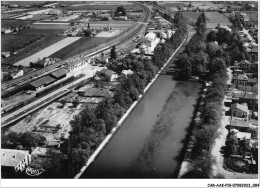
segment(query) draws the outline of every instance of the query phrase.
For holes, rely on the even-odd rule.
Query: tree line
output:
[[[222,108],[222,102],[224,98],[226,86],[226,82],[228,78],[226,68],[235,60],[229,51],[232,45],[237,42],[231,34],[225,30],[218,28],[218,32],[212,31],[206,36],[205,31],[205,21],[203,13],[198,19],[196,24],[197,28],[197,32],[189,42],[186,47],[185,52],[179,60],[178,65],[181,68],[182,63],[186,65],[186,72],[190,74],[187,74],[180,75],[187,80],[192,75],[198,75],[202,73],[206,74],[207,81],[211,81],[211,86],[207,88],[203,101],[203,105],[199,107],[200,116],[198,121],[196,121],[195,126],[192,132],[191,141],[191,152],[186,153],[186,157],[190,162],[190,166],[187,172],[181,178],[224,178],[219,173],[217,176],[213,177],[213,166],[216,162],[211,153],[211,149],[217,137],[219,136],[218,129],[221,124]],[[228,48],[223,48],[222,44],[226,43],[227,47]]]

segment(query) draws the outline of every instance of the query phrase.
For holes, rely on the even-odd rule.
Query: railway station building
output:
[[[34,90],[34,91],[38,91],[47,86],[55,82],[56,80],[55,78],[48,76],[46,76],[30,83],[29,86],[28,90],[29,89]]]

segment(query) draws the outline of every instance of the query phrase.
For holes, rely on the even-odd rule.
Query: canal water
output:
[[[173,178],[181,161],[181,153],[197,100],[199,96],[199,92],[202,85],[196,82],[180,81],[173,80],[174,63],[170,62],[139,103],[131,113],[107,145],[96,159],[82,175],[80,178]]]

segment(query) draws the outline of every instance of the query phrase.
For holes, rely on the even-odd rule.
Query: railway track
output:
[[[145,26],[146,25],[142,24],[135,23],[129,30],[121,35],[117,38],[111,41],[105,45],[103,44],[98,46],[93,49],[88,50],[85,52],[71,57],[65,60],[58,62],[40,70],[29,73],[26,75],[2,84],[1,90],[2,96],[7,94],[13,90],[18,88],[32,81],[37,79],[43,75],[43,74],[48,72],[49,73],[59,69],[59,67],[65,64],[70,61],[77,59],[80,61],[82,58],[82,60],[88,57],[90,57],[102,52],[110,48],[114,45],[119,45],[129,40],[145,27]],[[150,17],[150,10],[145,6],[141,4],[138,4],[143,7],[145,13],[140,20],[140,22],[144,22],[144,23],[148,21]],[[11,87],[13,87],[12,89],[6,90]]]

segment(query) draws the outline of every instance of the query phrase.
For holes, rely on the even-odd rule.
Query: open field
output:
[[[87,25],[89,22],[91,30],[92,29],[97,29],[106,27],[107,28],[108,26],[112,28],[112,30],[115,29],[125,29],[130,27],[134,22],[130,21],[116,21],[108,22],[108,21],[86,22],[83,21],[79,27],[87,28]],[[37,22],[32,24],[31,27],[34,29],[63,29],[65,30],[71,28],[77,28],[77,26],[71,26],[69,22],[62,22],[64,23],[53,21],[46,21],[48,22],[42,21],[44,22]]]
[[[44,49],[39,52],[20,61],[16,63],[15,64],[15,65],[30,66],[30,62],[34,62],[45,57],[47,57],[59,50],[81,38],[79,37],[68,37]]]
[[[49,19],[53,17],[53,15],[46,15],[43,14],[39,15],[34,15],[33,18],[27,19],[29,20],[36,21],[40,21],[45,19]]]
[[[24,33],[19,32],[19,33],[15,35],[9,34],[1,34],[1,50],[4,51],[12,51],[12,50],[16,51],[26,45],[28,41],[33,40],[40,39],[44,37],[44,35],[40,33],[34,33],[28,34],[24,32]]]
[[[54,21],[62,21],[66,22],[77,18],[80,16],[76,14],[71,15],[62,17],[60,17],[56,20]]]
[[[105,37],[105,38],[109,37],[113,37],[119,34],[120,32],[120,30],[114,30],[112,31],[103,31],[97,34],[96,37]]]
[[[113,39],[113,38],[96,37],[92,38],[88,37],[89,38],[82,37],[82,38],[75,42],[60,50],[50,56],[51,57],[59,58],[61,59],[65,59],[78,54],[85,51],[95,47],[101,44],[106,43]]]
[[[181,7],[185,6],[185,3],[181,2],[169,2],[165,1],[163,2],[158,2],[158,5],[170,7]]]
[[[103,4],[99,4],[101,5],[89,5],[73,6],[69,6],[64,8],[67,10],[114,10],[119,6],[121,6],[117,4],[115,5],[108,4],[106,5]],[[125,10],[142,10],[142,7],[141,7],[137,5],[132,4],[130,5],[124,5]],[[63,8],[59,6],[61,5],[61,4],[59,4],[55,7],[59,8]],[[61,3],[63,4],[65,3]]]
[[[185,6],[185,3],[181,2],[170,2],[164,1],[166,2],[158,2],[158,5],[164,8],[164,9],[173,13],[174,12],[174,8],[181,8]]]
[[[215,28],[218,24],[223,25],[232,25],[232,24],[226,16],[218,12],[205,12],[206,20],[206,27],[209,28]]]
[[[6,4],[12,5],[15,4],[19,4],[21,6],[29,6],[33,5],[40,4],[44,3],[44,1],[6,1]]]
[[[1,28],[4,28],[12,26],[17,27],[19,27],[21,25],[26,25],[31,23],[31,21],[16,20],[3,20],[2,18],[1,23]]]
[[[31,55],[36,53],[45,48],[63,39],[62,37],[59,37],[56,35],[65,30],[60,30],[50,29],[52,30],[44,29],[40,30],[34,29],[25,29],[27,30],[22,30],[16,35],[10,35],[12,34],[5,35],[1,35],[2,39],[1,38],[2,45],[1,43],[2,51],[8,51],[12,49],[13,48],[17,48],[19,43],[17,41],[21,40],[25,42],[33,36],[39,36],[40,34],[44,34],[44,37],[40,40],[29,45],[24,48],[17,50],[18,54],[10,56],[2,61],[8,64],[12,64],[25,58]]]
[[[6,13],[11,13],[15,12],[28,10],[29,9],[22,8],[20,9],[16,9],[4,11],[2,12]]]
[[[188,18],[189,20],[193,22],[197,22],[197,18],[201,15],[201,12],[184,12],[182,13],[184,17]]]
[[[19,9],[15,9],[10,13],[15,14],[22,14],[34,11],[39,11],[44,9],[42,8],[32,8],[28,9],[24,9],[20,10]],[[5,11],[2,13],[7,13],[10,11]]]

